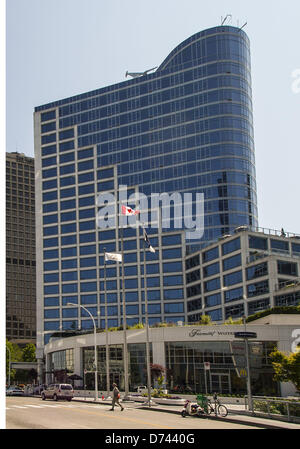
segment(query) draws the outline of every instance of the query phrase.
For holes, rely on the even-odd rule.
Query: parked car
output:
[[[73,388],[71,384],[50,384],[49,386],[44,389],[41,393],[42,400],[51,399],[55,400],[56,401],[60,399],[67,399],[65,400],[71,401],[74,396],[74,392]]]
[[[39,385],[35,385],[33,389],[33,394],[36,395],[40,395],[42,391],[46,388],[46,385],[45,384],[41,384]]]
[[[7,388],[6,393],[7,396],[24,396],[24,392],[20,387],[14,386],[9,386],[11,387]]]

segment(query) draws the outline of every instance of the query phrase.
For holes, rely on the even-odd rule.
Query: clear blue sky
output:
[[[8,0],[6,4],[6,152],[18,151],[30,156],[34,156],[33,137],[33,111],[36,106],[125,80],[125,71],[142,71],[160,64],[176,45],[198,31],[221,24],[221,18],[231,13],[232,21],[227,24],[242,26],[247,21],[245,29],[251,41],[253,98],[259,221],[260,226],[300,233],[300,203],[299,199],[300,173],[300,140],[299,136],[300,94],[292,91],[292,73],[300,67],[299,34],[300,0],[251,0],[208,0],[38,0]]]

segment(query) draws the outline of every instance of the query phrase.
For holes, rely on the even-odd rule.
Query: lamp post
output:
[[[97,369],[98,365],[97,356],[96,334],[96,326],[94,318],[88,309],[83,306],[79,304],[79,308],[80,307],[86,311],[90,316],[92,320],[94,328],[94,349],[95,369],[95,401],[97,401],[98,397],[98,388]],[[78,304],[73,304],[75,303],[68,302],[67,305],[72,306],[78,306]]]
[[[248,407],[251,412],[253,412],[253,407],[252,396],[251,385],[250,366],[249,346],[248,338],[246,336],[246,317],[244,314],[243,319],[245,334],[245,339],[244,337],[245,345],[246,360],[247,372],[247,385],[248,403]]]
[[[105,322],[106,342],[106,374],[107,394],[107,400],[110,396],[110,386],[109,367],[109,355],[108,334],[108,327],[107,306],[107,287],[106,283],[107,279],[106,278],[106,248],[104,248],[104,280],[105,308]]]

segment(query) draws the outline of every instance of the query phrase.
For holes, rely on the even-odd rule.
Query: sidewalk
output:
[[[224,418],[213,415],[205,416],[199,419],[209,419],[219,421],[246,424],[258,427],[272,429],[296,429],[300,430],[300,424],[282,421],[256,415],[253,415],[245,409],[245,405],[235,404],[225,404],[228,409],[228,415]],[[122,401],[125,408],[131,408],[168,413],[180,414],[183,407],[182,406],[162,405],[158,404],[150,407],[144,403],[142,403],[131,401]],[[95,402],[94,398],[74,397],[73,401],[92,403],[103,406],[111,406],[111,400],[99,399]],[[192,416],[193,419],[198,419],[200,417]]]

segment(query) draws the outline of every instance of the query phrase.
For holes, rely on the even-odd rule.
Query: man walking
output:
[[[116,383],[114,383],[112,384],[113,388],[113,393],[112,406],[113,407],[109,410],[114,411],[114,408],[115,404],[116,404],[121,407],[121,412],[122,410],[123,412],[124,408],[120,403],[119,401],[120,397],[120,393]]]

